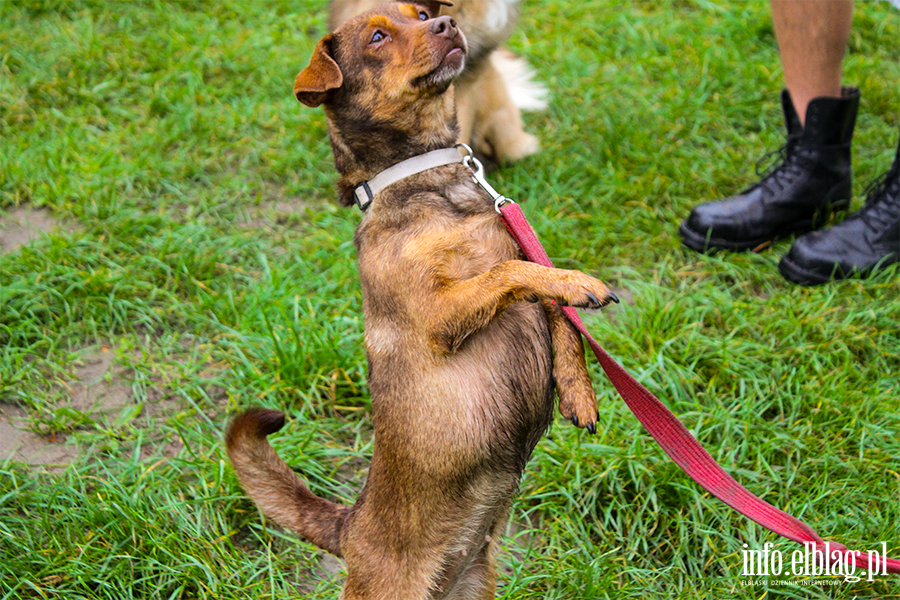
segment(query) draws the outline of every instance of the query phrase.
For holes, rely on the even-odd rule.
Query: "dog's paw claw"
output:
[[[585,406],[580,409],[570,402],[563,402],[560,407],[560,412],[564,418],[570,421],[575,427],[585,429],[591,434],[596,434],[599,420],[599,411],[592,409],[584,410]],[[596,417],[593,415],[596,411]]]
[[[612,293],[602,281],[576,271],[572,271],[561,280],[565,288],[560,291],[557,300],[560,306],[570,306],[589,309],[596,309],[601,308],[613,302],[617,302],[618,298]]]

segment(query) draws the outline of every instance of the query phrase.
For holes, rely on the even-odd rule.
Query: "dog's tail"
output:
[[[538,111],[546,109],[548,91],[542,84],[534,80],[535,73],[525,59],[504,48],[499,48],[491,53],[490,60],[495,69],[499,72],[514,103],[520,110],[529,111]]]
[[[323,549],[341,558],[340,534],[349,509],[315,496],[293,471],[276,453],[267,440],[267,436],[280,430],[285,422],[284,414],[279,411],[257,408],[244,411],[230,423],[226,435],[226,449],[243,488],[266,516]]]

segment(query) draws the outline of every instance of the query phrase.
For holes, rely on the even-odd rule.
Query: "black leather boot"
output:
[[[679,234],[687,247],[699,252],[706,252],[716,249],[739,251],[763,249],[777,239],[799,232],[805,232],[823,226],[835,211],[848,209],[851,195],[851,142],[860,96],[858,89],[844,87],[841,98],[823,97],[814,98],[808,105],[804,128],[801,124],[787,89],[782,91],[781,98],[787,132],[787,143],[779,150],[782,162],[761,176],[761,180],[736,196],[698,205],[680,226]]]
[[[900,262],[900,143],[891,169],[870,187],[865,206],[839,224],[827,229],[810,233],[797,239],[786,256],[780,260],[779,269],[785,278],[801,285],[818,285],[833,279],[842,279],[850,277],[864,277],[892,264]]]

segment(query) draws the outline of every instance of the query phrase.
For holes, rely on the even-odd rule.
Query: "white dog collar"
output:
[[[361,211],[365,211],[370,205],[377,194],[390,185],[411,176],[433,168],[455,163],[463,163],[465,157],[460,151],[460,147],[454,147],[436,150],[407,159],[390,167],[378,174],[370,180],[358,185],[354,190],[355,201]]]

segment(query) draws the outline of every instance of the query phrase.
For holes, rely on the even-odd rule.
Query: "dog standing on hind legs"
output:
[[[596,308],[616,299],[601,281],[579,272],[546,268],[523,260],[519,249],[499,219],[490,196],[473,181],[471,169],[458,161],[416,172],[373,193],[354,238],[359,260],[374,428],[374,449],[367,482],[354,507],[344,507],[315,496],[274,451],[265,437],[281,429],[285,417],[278,411],[254,408],[236,417],[226,433],[227,450],[243,487],[266,516],[346,561],[347,577],[341,600],[486,600],[495,597],[495,551],[526,463],[552,419],[555,384],[561,413],[579,426],[596,432],[597,406],[586,368],[581,340],[555,303]],[[438,15],[440,2],[402,3],[390,3],[350,20],[320,41],[308,66],[296,77],[295,94],[305,105],[325,108],[343,205],[352,205],[355,190],[392,165],[456,144],[457,134],[451,84],[463,69],[468,45],[452,18]]]

